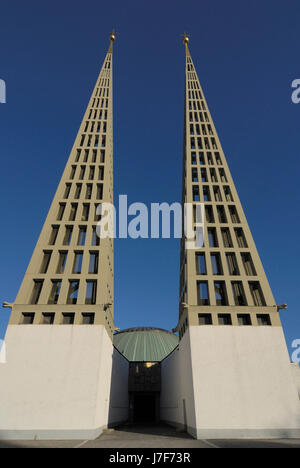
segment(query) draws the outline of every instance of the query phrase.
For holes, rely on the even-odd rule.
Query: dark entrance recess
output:
[[[129,423],[158,423],[160,419],[160,401],[161,379],[161,372],[160,363],[156,362],[131,362],[129,366],[129,382],[128,386],[129,394]]]
[[[155,394],[147,394],[141,393],[143,394],[137,394],[133,395],[133,422],[155,423],[157,418],[156,415],[156,398]]]

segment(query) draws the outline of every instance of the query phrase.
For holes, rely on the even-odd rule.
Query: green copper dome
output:
[[[113,343],[117,350],[129,361],[160,362],[173,351],[178,344],[179,340],[178,336],[166,330],[148,327],[139,327],[135,328],[130,328],[119,332],[113,335]]]

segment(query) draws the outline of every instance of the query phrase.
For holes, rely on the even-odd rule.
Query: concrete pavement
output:
[[[107,430],[95,440],[49,440],[23,441],[19,440],[15,441],[6,441],[0,440],[0,448],[300,448],[300,439],[246,439],[224,440],[220,439],[212,440],[196,440],[186,433],[177,431],[167,425],[151,426],[136,425],[132,426],[123,425],[113,430]]]

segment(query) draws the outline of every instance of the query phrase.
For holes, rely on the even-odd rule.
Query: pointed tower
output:
[[[113,78],[112,63],[114,34],[110,35],[110,45],[55,195],[14,304],[7,304],[12,310],[5,339],[7,354],[7,365],[1,367],[1,406],[0,437],[81,437],[89,437],[99,433],[107,423],[112,358],[113,311],[113,239],[98,239],[96,228],[99,217],[98,205],[102,202],[113,202]]]
[[[184,148],[183,203],[204,204],[204,246],[198,249],[190,249],[183,239],[181,247],[180,312],[178,330],[181,338],[189,325],[207,324],[222,325],[262,325],[281,326],[276,304],[260,260],[223,151],[188,48],[188,36],[184,40],[186,55],[185,80],[185,99]]]
[[[97,236],[96,227],[99,216],[96,209],[102,201],[113,203],[113,139],[112,110],[112,46],[115,36],[111,35],[110,46],[90,99],[68,160],[46,219],[12,310],[9,325],[29,324],[36,325],[51,323],[56,324],[103,324],[111,337],[113,329],[113,240],[101,239]]]
[[[169,397],[179,402],[176,410],[162,409],[165,420],[186,427],[196,437],[267,437],[299,434],[300,421],[299,400],[291,374],[290,363],[277,307],[256,248],[232,178],[188,48],[189,39],[185,34],[184,41],[186,54],[183,174],[182,204],[193,204],[193,228],[204,241],[193,249],[184,237],[181,241],[179,315],[177,329],[180,338],[179,353],[174,353],[165,363],[166,388],[168,392],[161,398],[167,408],[171,407]],[[196,219],[196,205],[202,205],[203,219]],[[177,392],[168,388],[177,376]]]

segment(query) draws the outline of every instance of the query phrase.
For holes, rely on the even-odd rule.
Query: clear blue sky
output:
[[[108,35],[113,26],[117,32],[114,54],[114,95],[115,195],[127,193],[129,202],[180,202],[184,82],[184,49],[180,35],[185,31],[191,34],[190,49],[233,176],[277,303],[288,302],[289,310],[281,314],[288,345],[300,336],[299,287],[299,139],[300,105],[291,103],[291,81],[300,77],[299,60],[300,41],[299,28],[300,0],[271,1],[209,0],[165,1],[117,0],[106,1],[86,0],[19,1],[1,1],[0,14],[0,77],[7,83],[7,104],[0,104],[1,200],[1,267],[0,300],[14,300],[65,164],[91,91],[108,47]],[[179,276],[179,240],[116,240],[115,245],[115,322],[120,327],[151,325],[169,329],[176,326]],[[3,308],[0,323],[0,337],[5,333],[9,312]]]

